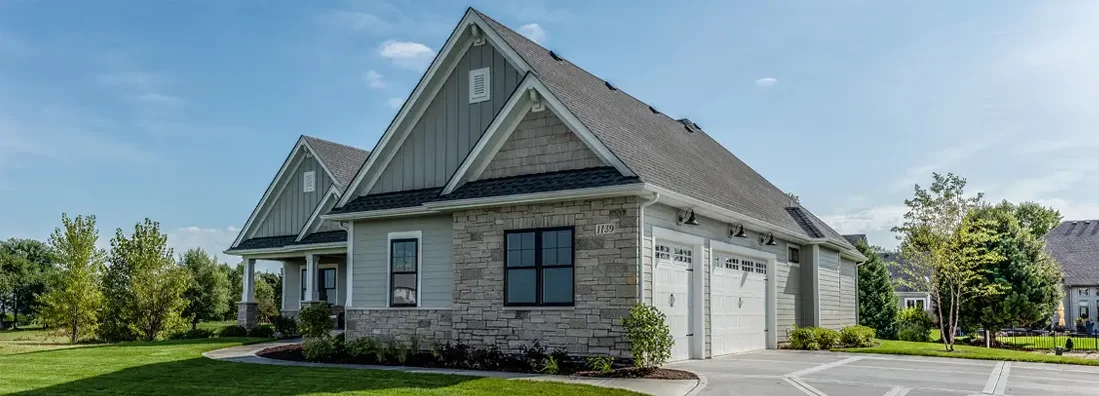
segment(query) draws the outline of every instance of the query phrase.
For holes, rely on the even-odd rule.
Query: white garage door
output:
[[[714,251],[712,260],[711,285],[711,309],[712,355],[719,355],[763,349],[766,349],[766,291],[767,263],[762,260],[748,258],[729,253]]]
[[[675,361],[689,359],[690,307],[690,274],[688,270],[694,262],[693,251],[691,247],[658,241],[654,253],[655,258],[654,279],[654,306],[664,313],[674,341],[671,360]]]

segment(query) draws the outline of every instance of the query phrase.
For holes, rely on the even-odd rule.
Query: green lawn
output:
[[[18,330],[4,330],[0,331],[0,356],[36,351],[75,347],[69,343],[69,338],[41,329],[39,326],[22,327]]]
[[[230,320],[228,321],[202,322],[199,323],[197,327],[200,329],[205,329],[210,330],[216,332],[220,331],[222,328],[236,325],[236,320]]]
[[[521,381],[446,375],[412,374],[388,371],[295,367],[222,362],[201,357],[202,352],[236,345],[256,339],[209,339],[109,345],[95,345],[69,349],[24,352],[3,356],[0,360],[0,394],[27,395],[84,395],[99,394],[122,395],[384,395],[509,395],[566,395],[575,396],[598,395],[639,395],[627,391],[557,383]]]
[[[1014,336],[1008,337],[1002,336],[995,339],[999,342],[1012,345],[1019,348],[1034,350],[1050,350],[1057,346],[1064,347],[1068,338],[1074,341],[1073,349],[1079,351],[1092,351],[1099,350],[1099,337],[1090,336],[1084,337],[1056,336],[1056,338],[1049,336],[1034,337],[1028,336]]]
[[[1060,356],[1049,354],[993,348],[989,348],[960,345],[955,345],[955,352],[946,352],[942,343],[929,343],[883,340],[879,340],[879,346],[867,348],[840,348],[835,351],[862,353],[876,353],[885,354],[930,356],[975,359],[1049,363],[1058,363],[1099,366],[1099,360]]]

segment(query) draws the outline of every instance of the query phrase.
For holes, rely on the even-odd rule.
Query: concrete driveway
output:
[[[902,356],[771,350],[755,352],[707,360],[676,363],[668,367],[687,369],[707,377],[709,382],[697,395],[849,396],[1011,395],[1015,396],[1080,395],[1099,395],[1099,367]]]

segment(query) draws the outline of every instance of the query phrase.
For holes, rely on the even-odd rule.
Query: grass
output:
[[[39,326],[26,326],[16,330],[4,330],[0,331],[0,356],[52,349],[70,348],[83,345],[71,345],[68,338],[43,329]]]
[[[470,396],[493,395],[518,395],[623,396],[640,394],[627,391],[561,383],[521,381],[448,375],[416,374],[387,371],[282,366],[221,362],[201,357],[202,352],[238,345],[257,339],[216,339],[99,345],[59,350],[29,351],[0,357],[0,393],[25,396],[40,395],[100,394],[121,395],[344,395],[463,395]]]
[[[870,353],[943,357],[973,359],[1026,362],[1070,364],[1099,366],[1099,360],[1022,351],[994,348],[975,347],[955,344],[955,352],[946,352],[942,343],[930,343],[884,340],[879,340],[879,345],[867,348],[840,348],[835,351],[859,353]]]
[[[1064,347],[1068,338],[1074,340],[1073,350],[1080,351],[1092,351],[1099,350],[1099,337],[1091,336],[1079,337],[1059,335],[1055,337],[1049,336],[1004,336],[996,337],[994,340],[1020,348],[1035,350],[1050,350],[1057,346]]]

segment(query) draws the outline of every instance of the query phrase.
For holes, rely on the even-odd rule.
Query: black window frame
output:
[[[391,239],[389,242],[389,255],[388,259],[389,265],[389,278],[388,297],[389,307],[398,308],[418,307],[420,301],[419,296],[420,286],[419,281],[420,253],[420,238],[402,238],[400,239]],[[393,297],[396,284],[395,279],[397,275],[406,275],[413,274],[416,280],[416,290],[417,297],[414,304],[396,304]],[[413,241],[415,252],[414,271],[404,271],[398,272],[394,271],[394,251],[393,246],[397,243],[407,243]]]
[[[328,268],[318,268],[318,300],[321,301],[328,302],[328,285],[326,284],[324,275],[326,271],[332,271],[333,275],[333,283],[330,289],[333,294],[335,299],[338,299],[338,281],[336,268],[332,267]],[[338,305],[338,300],[334,303],[328,303],[334,305]]]
[[[505,231],[503,244],[504,256],[503,268],[504,272],[504,284],[503,301],[505,307],[575,307],[576,295],[575,291],[576,267],[576,234],[575,227],[567,226],[565,227],[557,227],[511,230]],[[571,259],[569,265],[543,265],[543,232],[564,231],[570,231],[572,238],[570,246]],[[544,302],[544,278],[543,271],[547,268],[551,269],[558,268],[570,268],[572,275],[570,282],[570,293],[572,297],[570,302]],[[521,267],[509,268],[508,263],[508,239],[511,234],[535,233],[535,265],[531,267]],[[535,279],[536,288],[535,295],[535,302],[531,303],[524,302],[516,303],[508,302],[508,287],[510,270],[529,270],[534,269],[536,274]]]
[[[788,246],[788,263],[800,263],[800,246]],[[794,251],[798,251],[796,255],[793,254]]]

